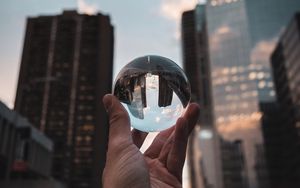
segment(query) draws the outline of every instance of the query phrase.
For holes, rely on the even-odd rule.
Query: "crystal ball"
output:
[[[171,127],[175,124],[177,120],[184,112],[190,101],[191,95],[191,91],[189,82],[184,72],[176,63],[169,59],[164,57],[153,55],[148,55],[134,59],[121,69],[115,80],[113,93],[118,98],[129,114],[132,127],[144,132],[158,132]]]

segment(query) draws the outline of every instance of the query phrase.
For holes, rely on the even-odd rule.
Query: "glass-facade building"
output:
[[[257,174],[264,174],[265,170],[263,166],[257,167],[263,159],[257,159],[258,156],[264,157],[256,149],[258,145],[263,145],[263,137],[261,131],[261,111],[258,105],[262,102],[270,102],[275,101],[276,97],[273,88],[273,83],[270,68],[270,56],[277,42],[279,36],[286,26],[294,13],[300,9],[300,1],[296,0],[209,0],[206,5],[206,20],[209,45],[209,56],[211,72],[214,123],[217,130],[224,139],[230,141],[241,140],[243,143],[243,149],[247,172],[248,187],[259,187],[259,182],[266,182],[258,178],[267,178]]]
[[[229,3],[221,1],[211,1],[207,6],[207,24],[209,39],[210,60],[212,73],[212,89],[214,113],[216,127],[222,137],[226,140],[233,141],[238,139],[243,141],[246,166],[250,187],[256,187],[256,180],[254,168],[255,164],[254,156],[255,150],[255,145],[262,142],[262,138],[260,134],[259,123],[260,116],[258,106],[258,92],[256,88],[256,68],[251,64],[250,53],[250,35],[249,33],[245,1],[233,1]]]
[[[191,135],[188,150],[188,155],[190,170],[191,187],[198,187],[200,188],[205,187],[218,188],[222,186],[221,165],[219,162],[221,158],[219,154],[218,145],[219,137],[215,129],[213,121],[213,115],[211,93],[211,75],[208,52],[208,41],[205,14],[206,5],[199,5],[193,10],[184,12],[182,16],[182,43],[183,65],[185,71],[193,87],[191,88],[192,94],[192,100],[201,106],[200,113],[196,129]]]

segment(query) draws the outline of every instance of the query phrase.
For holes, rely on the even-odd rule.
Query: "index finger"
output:
[[[199,111],[199,107],[197,104],[193,103],[191,104],[190,104],[184,116],[180,119],[176,125],[174,138],[174,142],[171,148],[170,152],[168,152],[166,166],[169,171],[170,172],[180,180],[181,180],[182,176],[182,171],[185,160],[186,154],[186,150],[189,136],[196,124],[198,119]]]
[[[108,94],[103,97],[103,102],[109,116],[109,133],[108,148],[113,147],[121,145],[125,142],[127,141],[131,141],[130,120],[127,112],[125,109],[116,97],[110,94]]]

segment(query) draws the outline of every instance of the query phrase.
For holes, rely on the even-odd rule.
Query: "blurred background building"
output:
[[[25,187],[23,188],[41,187],[44,185],[50,186],[54,188],[61,188],[63,185],[51,178],[51,169],[53,149],[53,144],[51,140],[38,130],[24,118],[17,113],[11,110],[0,101],[0,187],[4,188]]]
[[[276,102],[276,95],[273,86],[270,64],[270,57],[280,35],[296,11],[300,9],[300,1],[292,0],[261,1],[255,0],[231,0],[227,1],[219,0],[211,0],[202,6],[197,6],[194,10],[183,13],[182,20],[183,65],[192,83],[193,88],[194,99],[203,105],[203,100],[201,91],[210,95],[211,103],[211,113],[213,118],[209,136],[217,133],[226,143],[239,140],[243,143],[240,150],[245,159],[241,161],[246,177],[245,183],[239,187],[268,187],[269,177],[267,167],[268,159],[265,159],[264,142],[266,134],[263,134],[265,123],[261,118],[264,112],[264,103]],[[213,151],[207,157],[207,149],[199,147],[200,151],[192,153],[199,153],[204,169],[197,166],[197,162],[193,162],[191,168],[202,169],[200,180],[211,176],[205,169],[205,158],[216,159],[209,167],[218,170],[228,162],[224,156],[224,145],[217,140],[213,140],[215,147],[209,146]],[[210,80],[206,80],[207,86],[204,87],[202,76],[205,64],[210,68]],[[225,183],[229,176],[223,168],[219,179],[223,187],[232,187]],[[206,123],[202,122],[202,115],[198,121],[202,129],[207,129]],[[191,169],[191,177],[193,183],[196,178],[195,169]],[[201,140],[201,131],[192,139],[200,139],[200,143],[206,143]],[[221,187],[215,183],[207,185],[203,184],[204,187]],[[199,40],[200,36],[206,36],[204,40]],[[203,46],[209,50],[203,51]],[[280,117],[276,116],[270,119],[275,119]],[[206,44],[200,43],[206,40]],[[213,139],[214,135],[208,138]],[[238,173],[240,168],[236,168]]]
[[[101,14],[92,15],[79,14],[75,11],[64,11],[62,15],[48,16],[41,16],[33,18],[28,18],[22,58],[15,104],[15,110],[27,118],[33,125],[52,139],[54,145],[53,154],[52,176],[73,188],[86,187],[101,187],[101,179],[105,161],[108,129],[106,113],[101,101],[104,94],[111,92],[113,59],[113,46],[114,42],[113,29],[109,17]]]
[[[233,188],[249,187],[248,186],[247,173],[245,165],[245,162],[243,149],[242,142],[238,140],[232,142],[221,139],[220,141],[221,151],[222,170],[224,187]]]
[[[205,9],[205,5],[199,5],[193,10],[184,12],[182,16],[182,26],[181,24],[182,43],[183,67],[192,85],[191,89],[192,91],[192,101],[197,102],[201,106],[200,115],[196,129],[197,130],[192,133],[189,145],[188,153],[190,170],[191,183],[193,187],[203,187],[204,185],[207,187],[221,187],[222,183],[221,172],[221,164],[218,163],[220,158],[218,142],[219,136],[216,132],[213,121],[213,111],[211,89],[211,73],[209,61],[209,49],[207,31]],[[201,160],[202,167],[199,165]],[[199,152],[199,148],[201,148],[201,153]]]
[[[270,178],[271,188],[290,187],[300,187],[300,115],[300,78],[299,74],[300,68],[300,13],[297,13],[289,23],[288,26],[280,37],[278,44],[271,57],[271,63],[277,97],[277,101],[272,103],[264,103],[263,106],[265,112],[263,118],[266,122],[264,127],[265,139],[266,156]]]

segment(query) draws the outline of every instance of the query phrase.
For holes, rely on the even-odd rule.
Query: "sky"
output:
[[[99,12],[110,16],[112,24],[114,25],[115,31],[114,71],[114,78],[122,67],[134,58],[148,54],[164,56],[171,59],[176,62],[181,66],[181,58],[180,23],[181,15],[184,10],[189,10],[194,8],[199,0],[128,0],[126,1],[108,0],[27,0],[2,0],[0,3],[0,89],[0,100],[6,104],[11,108],[13,107],[21,58],[27,18],[42,15],[52,15],[61,14],[63,10],[75,9],[82,13],[92,14]]]

